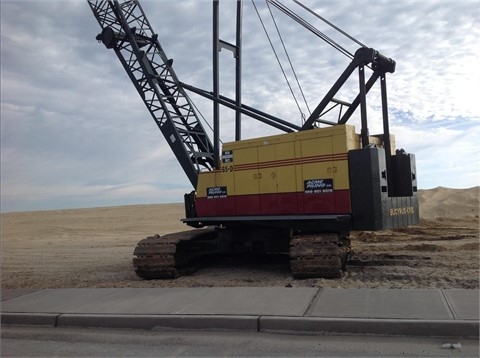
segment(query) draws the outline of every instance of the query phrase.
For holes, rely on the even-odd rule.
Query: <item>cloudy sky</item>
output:
[[[1,0],[1,212],[176,202],[182,202],[184,193],[193,189],[113,52],[94,40],[100,29],[86,1],[37,1]],[[397,146],[416,154],[419,188],[426,189],[439,186],[465,188],[479,185],[480,138],[479,115],[480,1],[416,1],[304,0],[305,4],[368,46],[397,61],[396,73],[387,76],[391,130],[396,136]],[[174,68],[181,81],[210,91],[212,87],[211,72],[211,1],[163,0],[159,1],[142,1],[142,5],[168,56],[174,59]],[[300,124],[302,112],[308,117],[308,107],[301,101],[299,110],[293,99],[251,3],[244,0],[243,102],[284,119]],[[309,107],[313,109],[348,64],[350,60],[285,16],[272,9]],[[300,96],[264,1],[255,1],[296,94]],[[221,93],[233,98],[233,57],[227,50],[220,53]],[[221,1],[221,39],[234,43],[234,1]],[[288,0],[281,0],[311,23],[343,44],[351,53],[359,46],[335,34],[325,25]],[[369,97],[368,115],[371,134],[381,130],[379,90],[377,85]],[[280,133],[245,117],[243,124],[243,138]],[[221,109],[221,136],[224,142],[233,139],[232,112]],[[193,100],[207,120],[211,122],[211,103],[192,94]],[[337,98],[347,100],[357,84],[353,81]]]

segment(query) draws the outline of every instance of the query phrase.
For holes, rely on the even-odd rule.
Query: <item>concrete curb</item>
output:
[[[184,315],[116,315],[94,314],[63,314],[58,317],[57,326],[72,327],[91,327],[114,328],[153,329],[157,330],[166,329],[201,330],[223,330],[246,331],[258,331],[258,316],[250,316]]]
[[[317,335],[328,334],[349,334],[399,336],[443,337],[479,338],[479,321],[471,320],[430,320],[331,318],[270,316],[214,315],[138,315],[80,314],[28,313],[1,313],[1,323],[9,325],[38,325],[56,327],[76,327],[119,328],[155,330],[177,329],[182,330],[220,330],[243,331],[256,331],[268,333],[303,334]]]
[[[59,314],[53,313],[5,313],[1,312],[1,324],[20,325],[33,325],[50,326],[55,327]]]
[[[343,334],[382,335],[397,336],[448,337],[479,338],[479,321],[455,320],[427,320],[383,319],[364,319],[332,318],[294,317],[277,317],[260,317],[259,322],[259,331],[273,333],[287,333],[324,334],[328,333]]]
[[[1,325],[35,325],[56,327],[115,328],[123,328],[153,330],[172,329],[195,330],[223,330],[246,331],[258,331],[258,316],[240,316],[218,315],[136,315],[80,314],[25,313],[1,313]]]

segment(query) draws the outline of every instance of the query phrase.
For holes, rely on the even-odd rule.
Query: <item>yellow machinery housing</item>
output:
[[[220,170],[200,173],[197,187],[195,205],[199,217],[219,216],[262,215],[351,214],[348,151],[361,148],[360,138],[352,125],[339,125],[329,127],[232,142],[223,144]],[[382,142],[378,137],[370,136],[370,142],[381,146]],[[396,152],[393,138],[391,138],[392,152]]]

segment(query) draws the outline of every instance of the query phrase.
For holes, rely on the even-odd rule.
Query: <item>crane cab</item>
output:
[[[186,222],[198,220],[207,223],[220,223],[235,219],[298,222],[311,223],[313,219],[317,224],[337,222],[339,230],[364,229],[381,229],[405,226],[418,222],[418,204],[416,192],[415,156],[399,152],[392,156],[396,173],[387,173],[385,153],[381,136],[369,136],[370,146],[361,149],[361,139],[353,126],[347,124],[271,136],[225,143],[222,150],[221,165],[217,170],[200,173],[194,201],[194,215],[190,212]],[[398,187],[402,186],[401,190],[388,189],[387,175],[399,175]],[[395,153],[395,139],[390,136],[391,153]]]

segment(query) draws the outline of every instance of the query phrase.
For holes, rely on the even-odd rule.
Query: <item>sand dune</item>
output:
[[[456,219],[472,219],[479,218],[479,205],[480,187],[475,187],[467,189],[453,189],[442,187],[438,187],[434,189],[422,190],[418,192],[420,207],[420,216],[425,219],[449,218]]]

